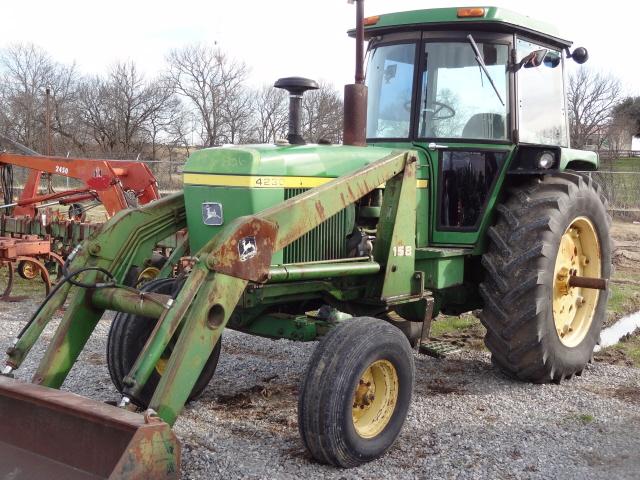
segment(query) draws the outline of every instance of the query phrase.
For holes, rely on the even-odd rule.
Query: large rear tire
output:
[[[129,373],[148,338],[156,324],[155,320],[145,317],[119,312],[113,320],[107,339],[107,365],[111,379],[118,392],[122,393],[124,388],[123,379]],[[142,408],[147,408],[162,375],[171,351],[171,346],[169,346],[156,366],[151,376],[137,398],[131,398],[132,402]],[[210,381],[216,370],[221,348],[221,338],[212,352],[191,393],[188,400],[192,400],[200,396]],[[176,296],[176,279],[157,279],[145,284],[140,291],[151,292]]]
[[[298,411],[299,429],[304,444],[314,458],[320,462],[344,468],[354,467],[382,456],[394,443],[402,428],[409,408],[414,384],[415,370],[411,348],[404,334],[395,327],[381,320],[364,317],[347,320],[330,331],[317,347],[310,361],[299,397]]]
[[[581,373],[591,358],[595,346],[598,342],[609,292],[568,286],[566,279],[572,275],[609,279],[611,271],[611,244],[609,234],[611,219],[607,212],[606,201],[598,186],[585,176],[572,172],[564,172],[547,176],[513,192],[506,202],[497,207],[498,221],[488,232],[490,246],[481,261],[487,273],[479,289],[485,303],[480,318],[487,330],[485,344],[492,354],[492,362],[511,377],[538,383],[557,382]]]

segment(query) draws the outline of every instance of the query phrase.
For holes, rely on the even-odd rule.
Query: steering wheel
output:
[[[449,105],[442,102],[436,101],[431,102],[432,108],[422,108],[421,113],[425,112],[431,114],[431,120],[445,120],[453,117],[456,113],[455,109]],[[411,102],[407,101],[404,106],[406,110],[410,111],[411,107]],[[441,116],[437,116],[441,111],[445,110],[445,113]]]

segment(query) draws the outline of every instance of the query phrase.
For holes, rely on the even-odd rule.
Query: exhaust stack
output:
[[[289,143],[293,145],[302,145],[306,143],[301,132],[301,103],[304,93],[308,90],[314,90],[320,88],[316,81],[310,79],[299,77],[286,77],[278,79],[275,83],[274,87],[283,89],[288,91],[290,95],[289,111],[288,134],[287,138]]]
[[[364,0],[349,0],[349,3],[356,3],[356,63],[355,84],[345,85],[344,96],[344,117],[343,144],[347,145],[366,146],[366,140],[367,94],[367,88],[364,82],[363,51],[364,45]]]

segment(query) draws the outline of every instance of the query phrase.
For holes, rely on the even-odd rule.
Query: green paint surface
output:
[[[571,45],[569,41],[561,39],[558,29],[553,25],[504,8],[492,7],[485,7],[485,13],[483,17],[459,18],[457,8],[436,8],[392,13],[380,15],[379,21],[374,25],[365,28],[368,35],[373,35],[379,31],[386,30],[392,27],[421,27],[428,28],[443,24],[452,26],[465,24],[488,25],[497,30],[530,31],[538,32],[544,36],[552,38],[562,45]],[[349,31],[350,35],[354,35],[354,31]],[[471,25],[466,26],[470,29]]]

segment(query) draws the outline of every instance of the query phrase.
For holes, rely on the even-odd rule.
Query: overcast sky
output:
[[[355,24],[355,8],[344,0],[214,0],[204,1],[186,0],[174,1],[110,0],[103,2],[72,0],[11,0],[2,2],[2,26],[0,30],[0,48],[12,42],[32,42],[46,49],[57,60],[67,63],[75,62],[82,73],[103,73],[116,60],[133,60],[151,77],[163,68],[165,54],[171,49],[195,42],[216,43],[233,57],[251,66],[250,84],[272,83],[279,77],[297,75],[326,80],[338,85],[351,82],[353,77],[353,41],[344,33]],[[638,62],[640,4],[637,0],[600,2],[569,0],[504,0],[491,3],[558,25],[562,36],[588,48],[590,55],[589,66],[617,75],[623,82],[627,93],[640,95],[640,68]],[[473,2],[454,3],[436,0],[365,0],[365,15],[443,6],[473,5]]]

